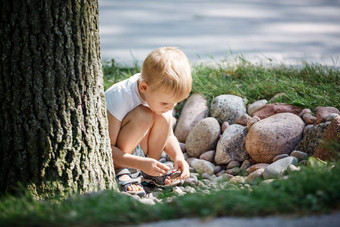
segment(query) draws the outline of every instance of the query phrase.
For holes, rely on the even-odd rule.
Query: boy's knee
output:
[[[154,117],[153,113],[152,112],[149,107],[143,106],[139,106],[135,108],[134,120],[135,120],[140,124],[138,125],[143,125],[149,128],[153,125]]]
[[[155,115],[154,118],[154,122],[158,124],[167,125],[171,125],[172,121],[172,114],[169,112],[166,113],[161,115]]]

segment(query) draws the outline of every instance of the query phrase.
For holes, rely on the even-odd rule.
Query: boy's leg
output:
[[[168,112],[162,115],[153,115],[153,124],[151,128],[140,144],[142,149],[144,153],[148,155],[148,157],[153,158],[157,160],[159,160],[161,154],[164,149],[166,142],[169,136],[172,129],[172,123],[171,125],[172,117],[171,112]]]
[[[127,116],[123,119],[120,131],[117,137],[116,146],[124,152],[127,153],[132,154],[134,150],[137,146],[142,140],[151,128],[153,124],[153,116],[152,112],[148,107],[142,106],[138,106],[126,115]],[[127,187],[127,191],[139,191],[143,189],[138,185],[133,184]],[[123,175],[118,179],[124,181],[131,179],[128,175]],[[114,166],[115,169],[124,168],[125,166],[118,165],[120,164],[115,161]]]
[[[151,110],[147,107],[143,106],[138,106],[126,115],[122,122],[121,128],[117,138],[116,146],[124,152],[127,153],[132,154],[137,145],[140,144],[143,139],[148,133],[153,124],[153,114]],[[115,162],[115,169],[124,167]]]

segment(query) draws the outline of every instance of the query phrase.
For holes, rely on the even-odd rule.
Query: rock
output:
[[[245,178],[241,176],[236,176],[230,179],[231,184],[232,183],[237,184],[244,184],[245,182]]]
[[[324,122],[326,123],[321,123],[317,125],[315,125],[305,133],[301,141],[295,149],[306,153],[309,155],[313,155],[315,151],[321,140],[321,138],[326,130],[330,122]]]
[[[302,111],[302,109],[296,106],[291,105],[283,103],[275,103],[271,104],[267,104],[261,109],[253,114],[253,116],[257,116],[261,119],[264,119],[271,116],[275,114],[282,113],[291,113],[297,115]]]
[[[203,179],[210,179],[211,175],[207,173],[203,173],[202,176]]]
[[[272,162],[274,162],[280,159],[285,158],[290,156],[287,154],[279,154],[281,155],[276,155],[278,156],[274,157]]]
[[[255,116],[253,117],[248,119],[247,124],[247,129],[249,130],[250,129],[252,125],[261,120],[259,117]]]
[[[221,95],[214,98],[211,104],[210,113],[211,116],[214,117],[221,123],[227,120],[229,124],[233,124],[236,119],[246,113],[246,110],[245,105],[241,97],[240,97],[233,95]]]
[[[215,118],[209,117],[202,120],[192,129],[187,138],[186,143],[186,150],[190,157],[198,157],[203,153],[209,150],[215,149],[216,144],[220,134],[220,126],[218,122]]]
[[[216,150],[215,161],[218,164],[226,164],[232,160],[235,160],[241,162],[247,159],[249,159],[249,155],[246,151],[245,144],[247,133],[247,131],[245,127],[240,125],[234,124],[235,125],[231,125],[225,130],[217,144]]]
[[[183,191],[181,188],[178,187],[173,187],[173,192],[177,194],[178,195],[183,195],[186,193],[184,192]]]
[[[248,119],[252,118],[247,114],[245,114],[241,116],[235,120],[234,124],[238,124],[243,126],[247,126]]]
[[[322,107],[318,108],[318,109],[316,113],[316,124],[320,124],[321,123],[326,122],[327,117],[331,114],[333,113],[340,114],[340,112],[337,108],[333,107]]]
[[[253,165],[246,169],[246,174],[249,174],[257,170],[258,169],[267,167],[269,164],[267,163],[260,163]]]
[[[193,187],[187,186],[184,188],[184,192],[189,193],[196,193],[196,191]]]
[[[274,157],[280,154],[288,154],[293,151],[296,146],[300,141],[302,137],[302,133],[305,125],[301,118],[296,115],[289,113],[279,113],[258,122],[251,127],[248,133],[246,140],[246,149],[248,153],[255,162],[259,162],[270,163]]]
[[[248,175],[247,180],[248,181],[252,182],[253,181],[257,179],[263,178],[263,176],[264,168],[260,168]]]
[[[261,184],[269,184],[275,181],[275,179],[269,179],[262,181]]]
[[[231,161],[230,161],[227,166],[227,169],[230,169],[236,167],[240,167],[241,163],[237,161],[233,161],[235,160]]]
[[[192,162],[195,160],[197,160],[197,158],[190,158],[186,159],[186,162],[190,165],[188,166],[192,166]]]
[[[233,176],[238,175],[239,175],[241,171],[242,170],[238,167],[236,167],[226,170],[226,173],[231,175],[235,175]]]
[[[211,163],[207,161],[199,159],[196,159],[191,163],[193,168],[195,169],[197,173],[203,174],[204,173],[213,174],[214,168],[215,166]]]
[[[189,166],[189,172],[192,173],[196,173],[195,169],[191,166]]]
[[[193,178],[187,178],[189,179],[185,179],[184,184],[192,185],[196,185],[197,180]]]
[[[190,132],[198,122],[199,122],[203,119],[208,116],[208,108],[206,99],[201,95],[197,94],[193,94],[195,95],[190,96],[186,102],[184,106],[174,132],[175,135],[179,141],[185,143],[188,136]]]
[[[316,121],[316,117],[312,115],[314,114],[310,113],[305,113],[302,118],[307,125],[312,124],[314,124]]]
[[[226,171],[224,170],[222,170],[215,175],[218,177],[224,175]]]
[[[222,131],[222,133],[223,133],[229,125],[230,124],[226,121],[224,122],[223,123],[221,127]]]
[[[185,143],[179,142],[180,147],[182,152],[185,153],[186,151],[186,147]]]
[[[185,160],[189,159],[190,158],[188,154],[186,153],[183,154]]]
[[[306,125],[303,132],[303,135],[306,135],[313,127],[313,125]]]
[[[300,112],[299,117],[301,117],[302,118],[305,113],[311,113],[313,112],[309,109],[304,109]]]
[[[138,200],[142,203],[149,205],[155,205],[155,203],[153,199],[145,198],[139,198]]]
[[[214,170],[214,174],[215,174],[219,173],[222,169],[221,166],[215,166]]]
[[[291,164],[291,166],[290,164],[287,168],[287,173],[290,174],[293,172],[299,171],[300,169],[300,167],[296,167],[296,166]]]
[[[306,160],[308,155],[307,153],[295,150],[292,152],[291,152],[290,156],[294,157],[298,159],[298,161],[305,160]]]
[[[265,106],[268,102],[267,100],[263,99],[258,101],[257,101],[253,103],[248,106],[248,111],[247,111],[250,116],[253,116],[253,114],[264,107],[265,107]]]
[[[212,162],[214,161],[215,153],[215,151],[214,150],[210,150],[210,151],[205,152],[201,154],[199,158],[207,161]]]
[[[251,166],[252,165],[249,160],[245,160],[245,162],[244,160],[240,168],[244,170],[245,170]]]
[[[298,161],[295,157],[288,157],[279,160],[267,166],[264,171],[263,174],[264,179],[274,178],[278,178],[280,175],[281,174],[286,171],[288,166],[292,164],[295,165],[299,162]]]
[[[332,121],[339,116],[340,116],[339,114],[333,113],[329,115],[328,116],[326,120],[327,121]]]
[[[336,158],[336,154],[332,152],[333,151],[324,145],[332,141],[333,143],[337,142],[339,145],[340,141],[340,116],[339,116],[335,118],[334,118],[326,130],[321,139],[322,141],[317,147],[315,152],[313,156],[322,160],[326,160]]]

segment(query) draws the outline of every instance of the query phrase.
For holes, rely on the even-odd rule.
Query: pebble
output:
[[[159,162],[164,163],[167,161],[166,158],[160,158]]]
[[[186,193],[184,192],[183,192],[181,188],[177,187],[173,187],[173,192],[174,192],[179,195],[183,195]]]
[[[247,180],[251,182],[257,179],[262,178],[263,178],[263,176],[264,168],[260,168],[248,175]]]
[[[215,152],[214,150],[210,150],[210,151],[205,152],[200,155],[199,158],[203,160],[210,161],[208,162],[213,162],[215,157]]]
[[[313,112],[309,109],[304,109],[299,113],[299,117],[301,117],[302,118],[304,114],[308,113],[312,113]]]
[[[215,165],[210,162],[204,160],[198,159],[194,159],[191,164],[197,172],[202,174],[205,173],[213,174]]]
[[[186,144],[184,143],[179,142],[180,147],[183,153],[186,153]]]
[[[246,173],[249,174],[258,169],[267,167],[269,164],[267,163],[257,163],[259,164],[255,164],[246,169]]]
[[[267,100],[263,99],[261,100],[256,101],[248,106],[248,114],[251,116],[257,111],[264,107],[268,102]]]
[[[195,188],[188,186],[187,186],[184,188],[184,192],[189,193],[196,193],[196,192]]]
[[[294,157],[287,157],[282,159],[281,159],[267,166],[264,171],[263,174],[264,179],[275,178],[282,177],[290,164],[297,164],[298,162],[298,160]]]
[[[186,153],[183,154],[185,160],[188,160],[186,159],[190,158],[188,154]]]
[[[307,153],[295,150],[292,152],[291,152],[290,156],[294,157],[298,159],[298,161],[305,160],[306,160],[308,155]]]
[[[233,160],[229,162],[227,166],[227,169],[230,169],[236,167],[240,167],[241,163],[240,165],[240,162]]]
[[[261,182],[261,183],[265,184],[269,184],[275,181],[275,179],[268,179]]]
[[[275,162],[280,159],[285,158],[290,156],[287,154],[279,154],[281,155],[277,155],[276,158],[275,156],[272,162]]]
[[[261,120],[258,116],[254,116],[254,117],[248,119],[247,124],[247,129],[249,130],[250,129],[252,125]]]
[[[196,180],[193,178],[189,178],[184,180],[184,184],[192,185],[196,185],[197,180]]]
[[[155,201],[153,199],[145,198],[139,198],[138,200],[142,203],[149,205],[155,205]]]
[[[215,166],[213,174],[214,173],[215,174],[219,173],[222,169],[221,166]]]
[[[229,174],[234,175],[234,176],[239,174],[241,171],[242,170],[238,167],[236,167],[226,170],[226,173]]]
[[[326,121],[333,121],[333,119],[334,119],[338,116],[340,115],[336,113],[333,113],[329,115],[328,116],[326,119]]]
[[[245,160],[245,162],[244,160],[240,168],[244,170],[245,170],[251,166],[252,165],[249,160]]]
[[[210,179],[211,175],[207,173],[203,173],[202,176],[203,179]]]
[[[225,174],[226,170],[222,170],[216,174],[217,177],[221,176]]]
[[[229,125],[228,121],[227,121],[223,122],[223,123],[221,127],[222,133],[226,130]]]
[[[299,171],[300,169],[300,167],[296,167],[295,165],[289,165],[287,168],[287,173],[290,174],[293,172]]]
[[[245,183],[245,178],[241,176],[236,176],[230,179],[231,184],[232,183],[237,184],[241,184]]]

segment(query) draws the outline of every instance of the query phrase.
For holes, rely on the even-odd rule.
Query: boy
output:
[[[175,105],[189,96],[192,81],[190,64],[184,53],[178,49],[173,47],[162,47],[151,52],[144,61],[141,72],[133,76],[110,87],[105,93],[106,103],[109,127],[109,133],[115,170],[117,179],[123,190],[129,193],[145,193],[138,180],[134,180],[126,167],[141,170],[143,174],[153,180],[152,176],[159,177],[166,176],[165,174],[170,170],[168,166],[158,161],[163,150],[165,151],[174,162],[174,168],[181,171],[180,179],[184,179],[189,177],[189,166],[185,160],[177,139],[173,134],[172,125],[172,110]],[[160,184],[167,185],[173,181],[169,177],[165,177]]]

